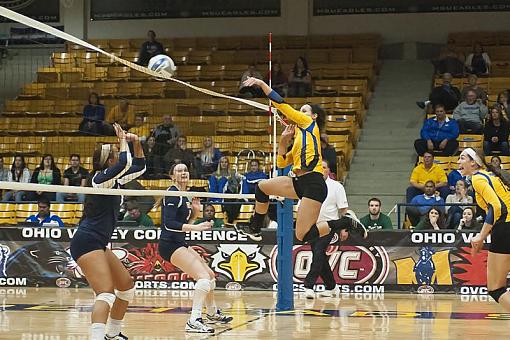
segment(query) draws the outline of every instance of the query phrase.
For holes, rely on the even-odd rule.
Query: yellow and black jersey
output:
[[[322,160],[320,138],[320,133],[317,124],[312,118],[301,112],[296,110],[286,103],[279,103],[273,102],[273,104],[280,112],[297,125],[294,137],[294,142],[291,150],[284,156],[278,155],[277,162],[278,167],[283,168],[289,165],[293,165],[293,169],[297,170],[312,171],[318,172],[322,174]]]
[[[475,193],[476,202],[486,213],[486,217],[485,222],[492,225],[499,222],[510,222],[510,217],[508,213],[508,208],[510,205],[510,192],[508,187],[503,183],[499,177],[495,176],[492,172],[484,171],[479,171],[472,176],[472,182]]]

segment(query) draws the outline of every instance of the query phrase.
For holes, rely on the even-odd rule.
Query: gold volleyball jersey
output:
[[[278,155],[277,162],[278,167],[283,168],[292,164],[295,170],[300,169],[306,171],[314,171],[322,174],[322,160],[320,138],[320,133],[317,124],[312,118],[301,112],[294,109],[289,105],[285,103],[280,104],[273,102],[273,104],[280,112],[297,125],[294,137],[294,142],[291,150],[284,156]]]
[[[492,225],[498,222],[510,222],[510,217],[508,213],[508,208],[510,205],[510,192],[508,187],[496,176],[492,172],[484,171],[479,171],[472,176],[472,182],[475,193],[476,203],[485,211],[487,216],[485,221]]]

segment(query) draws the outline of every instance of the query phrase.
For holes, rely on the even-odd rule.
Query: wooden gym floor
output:
[[[230,326],[216,326],[216,335],[190,335],[183,332],[191,304],[191,291],[138,290],[135,300],[126,317],[124,332],[130,340],[197,339],[317,339],[396,339],[400,340],[419,339],[509,339],[510,313],[506,313],[486,296],[479,296],[387,294],[349,294],[336,298],[319,298],[315,300],[307,300],[297,293],[295,300],[295,311],[286,313],[274,313],[275,295],[268,292],[217,292],[217,301],[220,307],[233,316],[234,320]],[[89,289],[29,288],[1,288],[0,293],[0,339],[63,340],[88,339],[89,315],[88,311],[93,301],[93,294]]]

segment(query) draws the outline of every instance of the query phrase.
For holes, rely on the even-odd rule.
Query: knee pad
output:
[[[506,287],[502,287],[500,288],[492,291],[488,291],[488,294],[497,302],[499,302],[500,297],[505,293],[507,292]]]
[[[209,292],[211,289],[211,281],[208,279],[198,279],[195,285],[195,289],[204,291],[205,293],[209,293]]]
[[[215,290],[216,286],[216,281],[217,280],[214,279],[210,280],[210,290],[213,291]]]
[[[95,300],[98,301],[102,301],[108,304],[111,309],[116,299],[116,298],[115,294],[106,292],[105,292],[97,295]]]
[[[132,288],[124,291],[115,290],[115,296],[121,300],[129,302],[127,303],[132,303],[135,293],[135,287]]]
[[[256,201],[261,203],[265,203],[269,202],[269,195],[265,194],[260,188],[258,182],[256,186],[255,195]]]

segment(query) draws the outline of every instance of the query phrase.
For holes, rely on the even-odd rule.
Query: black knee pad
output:
[[[502,287],[500,288],[492,291],[488,291],[488,294],[497,302],[499,302],[500,297],[505,293],[507,292],[506,287]]]
[[[258,183],[256,186],[255,195],[256,201],[261,203],[265,203],[269,202],[269,196],[266,194],[260,189]]]

